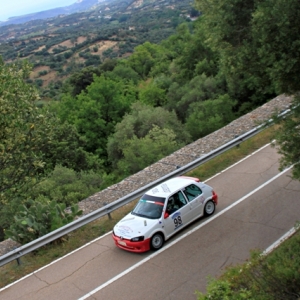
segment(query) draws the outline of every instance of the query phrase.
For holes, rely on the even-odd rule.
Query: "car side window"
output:
[[[186,200],[181,191],[178,192],[169,197],[167,205],[167,207],[166,211],[170,214],[174,213],[176,211],[182,207],[187,204]]]
[[[202,190],[197,186],[194,184],[190,184],[192,185],[187,186],[183,191],[185,195],[189,201],[192,201],[200,195],[202,194]]]

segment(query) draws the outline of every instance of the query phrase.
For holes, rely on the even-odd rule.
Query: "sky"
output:
[[[75,3],[77,0],[0,0],[0,7],[1,5],[0,14],[0,21],[5,21],[10,17],[23,15],[33,13],[50,9],[54,8],[67,6]]]

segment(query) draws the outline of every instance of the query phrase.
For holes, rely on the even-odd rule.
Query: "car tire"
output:
[[[210,200],[205,204],[204,211],[204,215],[207,216],[212,215],[214,213],[215,209],[215,203],[211,200]]]
[[[152,237],[150,243],[151,249],[154,250],[158,250],[163,246],[164,242],[164,238],[162,234],[160,233],[155,233]]]

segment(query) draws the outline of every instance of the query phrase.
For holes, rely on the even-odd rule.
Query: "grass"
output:
[[[20,265],[15,261],[8,263],[0,268],[0,288],[5,286],[44,266],[91,241],[100,236],[112,230],[113,226],[124,216],[130,211],[132,210],[135,203],[131,203],[110,214],[113,218],[104,217],[84,226],[81,228],[71,233],[60,242],[50,244],[41,248],[33,253],[25,255],[20,258]],[[204,180],[223,170],[227,167],[241,159],[274,139],[276,132],[276,127],[272,126],[264,130],[250,139],[243,142],[238,146],[229,150],[186,174],[187,175],[197,177]]]

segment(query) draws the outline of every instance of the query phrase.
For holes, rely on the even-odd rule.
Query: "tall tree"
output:
[[[109,135],[113,133],[114,127],[117,122],[120,122],[125,113],[129,111],[131,103],[135,101],[136,96],[134,87],[130,83],[125,82],[118,78],[114,80],[106,77],[104,74],[99,77],[95,76],[92,84],[84,91],[79,95],[74,98],[68,94],[63,96],[61,102],[56,105],[56,109],[59,116],[64,120],[75,125],[80,135],[84,138],[85,142],[84,147],[86,151],[96,154],[105,159],[107,157],[106,150],[107,139]]]
[[[300,39],[299,35],[300,25],[300,2],[296,0],[263,0],[259,5],[253,16],[253,23],[252,30],[255,44],[262,66],[275,84],[277,93],[287,93],[291,94],[300,91],[300,83],[299,79],[300,63],[299,55]]]
[[[81,150],[76,132],[69,127],[62,125],[55,115],[46,110],[37,109],[36,102],[40,99],[37,90],[32,86],[24,82],[28,78],[31,68],[26,62],[22,64],[11,64],[7,65],[0,61],[0,237],[3,229],[7,227],[16,210],[17,206],[28,197],[28,190],[37,182],[44,177],[54,168],[56,163],[60,163],[72,167],[79,162],[81,163],[76,168],[80,168],[86,159],[89,160]],[[70,151],[74,154],[72,156],[64,155]],[[70,143],[72,141],[71,151],[69,141]]]
[[[114,167],[117,166],[119,160],[124,158],[124,148],[129,149],[134,143],[138,143],[137,139],[139,140],[146,137],[153,128],[154,125],[161,129],[169,129],[168,133],[166,132],[155,131],[155,134],[161,135],[162,134],[167,134],[171,131],[176,134],[174,139],[172,135],[172,140],[174,140],[177,145],[183,145],[190,142],[190,137],[179,120],[174,112],[170,112],[160,107],[152,107],[139,102],[137,102],[132,105],[130,114],[125,115],[122,121],[115,126],[115,132],[109,139],[107,149],[110,161],[111,161]],[[149,141],[149,136],[145,141],[144,139],[143,145]],[[143,150],[151,152],[151,148],[145,148]],[[129,157],[129,152],[126,156]],[[131,140],[130,144],[127,143]]]
[[[220,56],[219,61],[220,72],[225,76],[228,88],[227,92],[231,98],[237,99],[242,111],[245,112],[248,106],[254,107],[260,105],[275,95],[274,87],[261,63],[257,49],[254,44],[251,30],[252,26],[253,15],[258,4],[264,1],[256,0],[247,1],[239,0],[196,0],[197,7],[203,14],[203,23],[202,27],[206,37],[205,41],[213,50],[218,52]]]
[[[279,121],[282,125],[282,129],[278,133],[276,141],[280,153],[283,155],[281,161],[281,169],[293,164],[293,177],[300,180],[300,166],[299,161],[300,153],[299,140],[300,134],[300,82],[299,78],[300,70],[300,58],[299,54],[300,44],[300,39],[299,35],[300,29],[300,2],[296,0],[263,0],[259,5],[253,16],[253,35],[255,39],[255,44],[258,50],[259,56],[263,66],[266,70],[268,75],[275,85],[277,93],[285,93],[295,96],[291,107],[293,114]]]
[[[89,66],[90,67],[83,68],[83,69],[72,74],[68,80],[67,81],[67,89],[69,89],[72,96],[74,97],[79,94],[82,92],[80,91],[86,90],[86,87],[90,85],[93,81],[93,76],[95,75],[100,76],[101,72],[100,68]],[[66,86],[65,84],[65,88],[66,90]]]
[[[139,171],[182,147],[184,144],[176,142],[176,136],[175,132],[171,129],[165,128],[161,128],[156,125],[155,124],[145,137],[139,138],[135,135],[130,139],[126,141],[122,150],[124,156],[117,164],[118,168],[122,174],[128,175],[133,174]]]
[[[133,54],[129,57],[127,62],[130,67],[136,72],[137,72],[142,79],[146,79],[155,63],[155,59],[159,56],[161,49],[158,45],[152,44],[149,42],[145,42],[145,43],[136,47]]]

